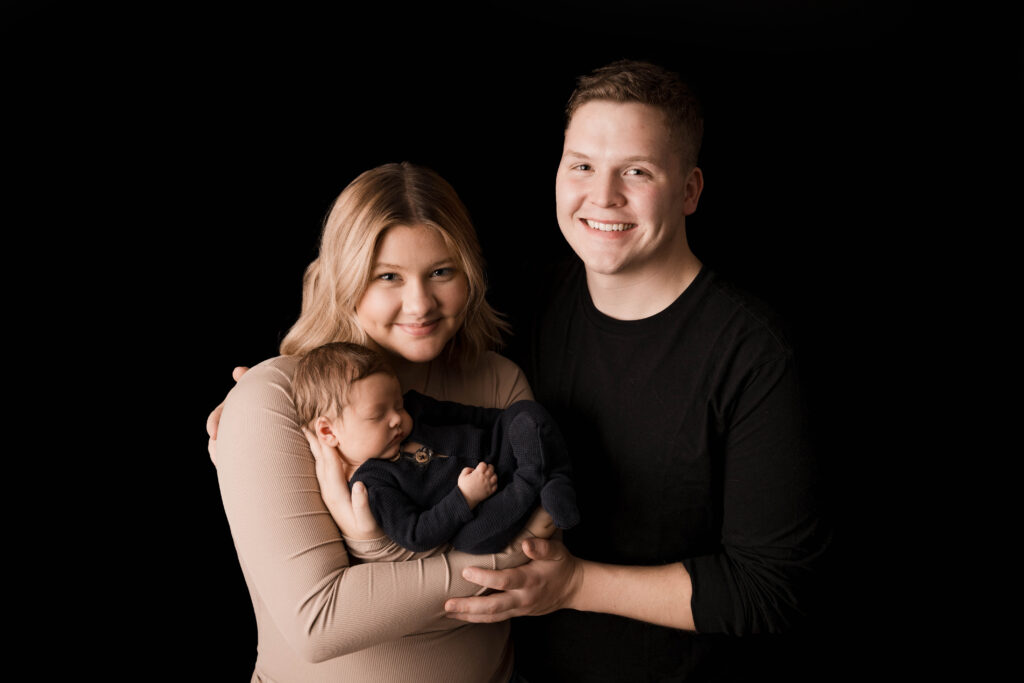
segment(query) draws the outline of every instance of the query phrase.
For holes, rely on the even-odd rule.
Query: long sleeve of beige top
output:
[[[512,654],[507,623],[488,625],[466,624],[445,618],[443,604],[448,597],[473,595],[481,588],[460,578],[466,566],[501,568],[526,562],[522,553],[476,556],[454,551],[402,562],[352,564],[338,529],[320,496],[312,455],[297,422],[290,392],[296,358],[281,356],[252,367],[227,396],[219,428],[217,470],[223,503],[240,563],[253,603],[258,628],[258,651],[253,681],[459,682],[506,681],[511,673]],[[505,358],[489,352],[473,370],[455,372],[435,360],[424,392],[437,398],[499,409],[533,395],[520,369]]]

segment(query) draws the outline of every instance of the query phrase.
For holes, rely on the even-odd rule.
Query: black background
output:
[[[905,3],[709,2],[685,3],[490,3],[458,8],[386,5],[344,11],[303,4],[106,3],[86,8],[59,3],[11,4],[5,25],[12,203],[11,269],[59,286],[44,295],[12,296],[9,318],[31,334],[18,345],[31,361],[53,346],[42,366],[58,369],[52,381],[87,414],[74,455],[48,471],[77,495],[51,503],[61,523],[26,531],[27,542],[59,557],[28,573],[47,576],[44,605],[31,600],[26,622],[60,631],[90,651],[88,667],[144,680],[203,672],[202,680],[248,680],[255,657],[255,626],[206,449],[205,417],[231,388],[230,368],[267,359],[299,312],[301,273],[315,255],[321,222],[333,198],[359,172],[384,162],[407,160],[434,167],[452,183],[470,209],[488,259],[492,303],[515,314],[538,259],[566,249],[554,219],[553,180],[561,146],[562,108],[579,74],[619,57],[651,58],[692,78],[706,104],[705,193],[687,227],[697,256],[774,304],[789,319],[805,367],[837,530],[834,582],[824,609],[795,647],[797,670],[828,679],[841,672],[919,671],[923,661],[944,666],[946,654],[921,655],[909,634],[928,631],[940,606],[926,585],[937,547],[930,545],[929,476],[916,476],[937,416],[926,402],[935,371],[958,372],[940,360],[954,311],[961,329],[975,316],[960,285],[986,270],[976,250],[990,257],[992,224],[1019,229],[1019,213],[1001,213],[1000,197],[1018,190],[1014,152],[1021,92],[1019,12],[940,16]],[[53,404],[52,386],[26,413]]]

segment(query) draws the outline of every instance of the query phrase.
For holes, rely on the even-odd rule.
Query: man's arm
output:
[[[444,400],[440,400],[411,390],[405,393],[406,407],[416,420],[423,420],[430,424],[437,426],[470,424],[483,429],[492,429],[495,422],[501,415],[504,409],[488,408]]]
[[[208,417],[206,426],[209,438],[208,445],[208,452],[212,462],[216,467],[216,442],[220,419],[224,406],[223,400],[210,414]],[[238,366],[233,369],[232,376],[236,382],[250,369],[246,366]]]
[[[619,615],[673,628],[696,630],[690,603],[692,587],[689,575],[681,563],[659,566],[620,566],[587,561],[574,557],[559,541],[532,539],[523,543],[523,550],[532,561],[518,568],[503,570],[465,569],[462,575],[466,580],[501,592],[484,596],[448,599],[445,606],[448,616],[463,621],[481,623],[500,621],[518,616],[537,616],[563,608]]]
[[[574,558],[564,547],[541,551],[546,562],[533,561],[513,571],[473,573],[463,576],[474,583],[509,592],[467,599],[450,599],[446,604],[451,616],[468,621],[492,621],[520,615],[539,615],[563,608],[610,613],[704,633],[783,633],[810,608],[819,579],[814,574],[828,543],[828,526],[819,517],[816,504],[815,468],[804,435],[803,417],[794,369],[785,360],[756,367],[734,412],[723,453],[728,473],[724,483],[723,546],[716,552],[684,559],[685,563],[656,567],[602,565]]]

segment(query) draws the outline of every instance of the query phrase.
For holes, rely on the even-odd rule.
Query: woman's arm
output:
[[[414,633],[450,627],[451,621],[444,619],[442,606],[446,598],[473,595],[481,589],[462,578],[462,570],[472,565],[489,567],[513,566],[526,560],[521,553],[476,557],[459,552],[408,562],[351,565],[338,528],[320,497],[314,462],[305,437],[297,425],[289,390],[294,359],[277,358],[249,370],[228,396],[218,428],[217,465],[223,502],[239,558],[253,589],[293,648],[311,661],[321,661]]]

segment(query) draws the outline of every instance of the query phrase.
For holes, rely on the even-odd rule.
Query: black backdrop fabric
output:
[[[905,390],[919,391],[934,367],[921,361],[920,328],[934,332],[936,284],[916,268],[951,260],[963,249],[948,207],[962,190],[949,148],[993,152],[1019,140],[990,134],[1013,120],[1020,104],[1020,17],[976,16],[978,29],[918,12],[908,3],[733,1],[634,5],[573,2],[331,9],[311,4],[12,4],[5,27],[10,123],[20,238],[51,257],[41,266],[61,287],[41,299],[16,297],[9,315],[45,319],[47,334],[31,351],[54,345],[58,379],[79,388],[85,415],[65,480],[75,501],[53,505],[61,533],[25,529],[25,543],[60,556],[53,605],[29,602],[26,622],[72,627],[95,665],[116,678],[202,673],[203,680],[248,680],[255,657],[255,626],[206,449],[205,417],[231,388],[230,368],[267,359],[299,312],[302,270],[315,255],[322,220],[336,194],[362,170],[402,159],[434,167],[452,183],[470,210],[487,258],[491,302],[517,319],[538,255],[565,251],[554,217],[553,178],[560,154],[564,104],[578,75],[615,58],[651,59],[683,73],[695,83],[706,105],[705,193],[687,228],[698,256],[781,309],[791,325],[807,374],[837,528],[836,573],[825,609],[794,647],[791,673],[820,681],[851,671],[918,671],[905,635],[932,622],[917,555],[931,520],[920,481],[908,488],[902,476],[914,468],[928,420]],[[984,193],[972,195],[982,211],[1014,184],[992,173]],[[984,101],[987,125],[966,129]],[[80,614],[106,614],[102,629]],[[937,289],[946,303],[953,296],[947,283]]]

